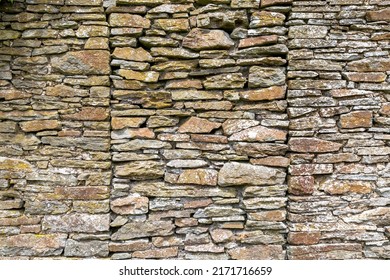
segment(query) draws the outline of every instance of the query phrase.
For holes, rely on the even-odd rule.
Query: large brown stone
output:
[[[285,254],[281,245],[255,245],[251,246],[239,247],[227,250],[231,258],[237,260],[282,260],[285,258]]]
[[[339,150],[341,148],[342,144],[330,141],[318,139],[319,138],[291,138],[289,142],[289,146],[290,150],[295,152],[310,153],[318,153],[335,152]]]
[[[110,74],[111,69],[109,64],[110,62],[110,54],[108,51],[100,50],[85,50],[79,51],[69,52],[62,56],[56,56],[52,58],[52,66],[54,70],[58,71],[63,74],[76,75],[91,75],[95,74],[100,75]]]
[[[368,128],[372,126],[372,116],[373,118],[372,112],[368,111],[357,111],[346,114],[340,116],[340,124],[342,128]]]
[[[188,34],[183,40],[183,47],[196,50],[217,49],[228,49],[235,45],[234,43],[227,33],[221,30],[211,30],[195,28],[191,30]]]
[[[63,115],[63,119],[75,120],[90,121],[103,121],[107,119],[109,115],[109,113],[108,109],[99,107],[84,107],[78,112],[73,114]]]
[[[385,21],[390,22],[390,8],[385,8],[387,9],[384,9],[376,11],[368,11],[366,15],[367,20],[370,21]]]
[[[286,173],[279,170],[280,169],[273,168],[242,163],[233,162],[229,162],[224,164],[219,173],[218,178],[218,184],[221,186],[228,186],[251,185],[264,185],[281,184],[285,181]]]
[[[262,89],[254,90],[248,90],[240,92],[241,99],[249,101],[258,101],[269,100],[282,99],[285,97],[286,87],[284,86],[270,86],[272,87]]]

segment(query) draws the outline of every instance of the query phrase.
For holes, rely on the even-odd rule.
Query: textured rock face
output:
[[[390,259],[389,154],[390,99],[388,42],[389,2],[377,0],[294,1],[290,0],[49,0],[20,0],[11,5],[1,0],[0,12],[0,258],[41,258],[182,259]]]

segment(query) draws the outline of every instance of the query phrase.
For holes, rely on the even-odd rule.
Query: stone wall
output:
[[[390,1],[374,0],[319,0],[315,1],[283,0],[15,0],[15,4],[0,3],[0,258],[90,258],[133,259],[156,258],[199,259],[323,259],[390,258],[389,117],[389,43]]]

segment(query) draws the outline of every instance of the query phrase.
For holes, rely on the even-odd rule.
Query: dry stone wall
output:
[[[13,5],[1,2],[0,7],[0,258],[18,258],[205,259],[323,259],[390,258],[389,120],[389,76],[390,2],[375,0],[209,0],[15,0]]]

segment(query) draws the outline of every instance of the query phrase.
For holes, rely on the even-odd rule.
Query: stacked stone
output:
[[[109,104],[110,96],[110,55],[108,42],[109,30],[101,0],[28,0],[16,1],[12,4],[1,2],[0,13],[0,257],[52,257],[56,256],[75,257],[108,257],[110,179],[111,181]]]
[[[112,140],[113,180],[111,198],[112,219],[111,224],[113,232],[109,249],[113,259],[136,258],[229,259],[285,259],[285,252],[282,246],[286,241],[286,171],[289,160],[285,156],[287,150],[286,139],[288,124],[285,99],[286,81],[287,28],[283,26],[292,1],[226,0],[205,1],[117,0],[117,6],[107,8],[111,30],[110,43],[112,47]]]
[[[289,197],[288,220],[290,232],[288,238],[288,259],[345,259],[368,258],[389,258],[390,206],[389,177],[388,173],[390,148],[389,143],[389,79],[388,74],[390,70],[389,43],[390,2],[379,0],[347,0],[303,1],[295,0],[288,21],[289,28],[288,111],[290,120],[289,131],[290,135],[289,144],[291,164],[289,168]]]

